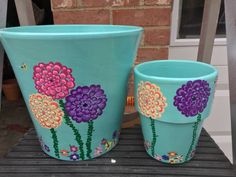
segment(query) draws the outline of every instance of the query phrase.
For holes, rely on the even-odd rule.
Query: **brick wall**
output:
[[[53,15],[55,24],[64,24],[68,23],[73,24],[108,24],[131,25],[135,25],[144,27],[144,32],[137,58],[135,64],[141,63],[141,62],[153,60],[164,59],[168,57],[168,49],[170,33],[170,24],[171,10],[172,0],[51,0],[52,4]],[[133,77],[131,77],[130,84],[129,95],[133,95]]]

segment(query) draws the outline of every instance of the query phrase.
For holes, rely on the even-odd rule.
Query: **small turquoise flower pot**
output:
[[[99,156],[109,151],[117,144],[124,110],[127,90],[128,77],[134,61],[143,29],[141,27],[127,26],[101,25],[53,25],[51,26],[35,26],[8,28],[0,30],[0,38],[9,58],[13,68],[39,138],[43,151],[54,158],[71,161],[91,159]]]
[[[190,160],[194,156],[202,127],[203,122],[209,115],[214,94],[217,71],[213,66],[200,62],[181,60],[162,60],[143,63],[136,66],[134,70],[135,76],[135,104],[140,116],[144,141],[144,145],[146,150],[149,155],[157,160],[165,163],[176,164],[183,163]]]

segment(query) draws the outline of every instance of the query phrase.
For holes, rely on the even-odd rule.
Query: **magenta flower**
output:
[[[151,143],[150,142],[145,140],[144,142],[144,146],[147,151],[151,146]]]
[[[103,151],[102,147],[101,146],[100,144],[99,146],[95,148],[94,155],[95,157],[100,155]]]
[[[154,158],[159,161],[163,160],[162,159],[162,156],[158,155],[155,155]]]
[[[70,146],[70,151],[73,152],[77,152],[78,151],[78,147],[74,146]]]
[[[32,68],[34,69],[33,78],[35,83],[35,87],[38,91],[40,93],[45,95],[50,96],[54,99],[61,99],[68,95],[70,89],[74,88],[75,85],[74,80],[75,80],[72,75],[72,69],[65,66],[58,62],[52,63],[54,62],[50,62],[46,64],[44,63],[40,63]]]
[[[107,139],[104,139],[104,137],[101,141],[101,145],[105,145],[107,143]]]

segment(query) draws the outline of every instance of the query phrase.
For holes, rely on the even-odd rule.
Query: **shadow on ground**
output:
[[[13,101],[7,101],[7,100],[3,98],[2,103],[2,109],[0,113],[0,157],[2,157],[9,151],[12,146],[14,146],[29,128],[33,127],[30,117],[25,104],[23,100]]]

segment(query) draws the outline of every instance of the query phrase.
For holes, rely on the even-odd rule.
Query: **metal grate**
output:
[[[34,130],[30,130],[12,150],[7,154],[5,158],[0,159],[0,177],[24,177],[28,176],[41,177],[62,177],[77,176],[82,177],[84,176],[103,177],[133,176],[138,177],[145,176],[172,177],[176,176],[187,177],[207,176],[222,177],[235,177],[236,175],[229,161],[208,134],[203,129],[200,139],[196,155],[192,161],[181,165],[169,165],[161,163],[151,158],[147,155],[143,146],[143,141],[140,128],[136,127],[134,128],[123,129],[118,146],[116,147],[110,152],[98,158],[91,160],[75,162],[70,162],[62,161],[51,158],[42,152]],[[115,159],[117,163],[111,163],[111,159]]]

